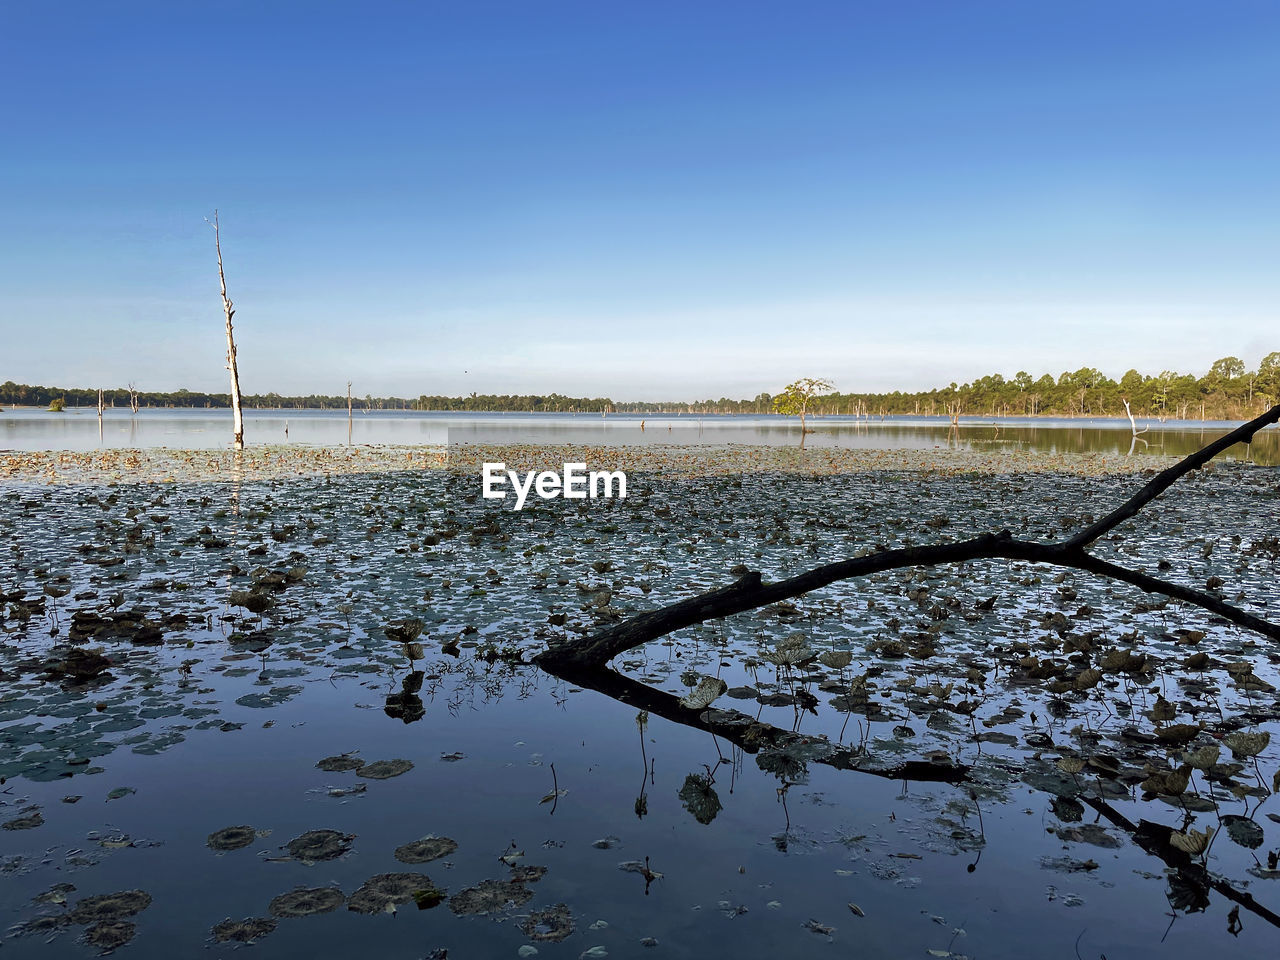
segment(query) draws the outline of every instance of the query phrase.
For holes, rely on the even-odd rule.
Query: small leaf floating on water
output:
[[[861,917],[865,917],[866,915],[863,909],[855,903],[849,901],[848,906],[851,912],[856,916]]]
[[[1265,838],[1263,828],[1251,819],[1237,815],[1227,815],[1222,818],[1222,824],[1226,828],[1228,836],[1234,843],[1247,849],[1257,849],[1262,846]]]
[[[219,852],[226,852],[242,849],[252,844],[257,837],[256,832],[252,826],[243,825],[222,828],[212,833],[207,837],[206,844],[209,848]]]
[[[415,864],[428,862],[449,855],[458,849],[456,841],[446,837],[438,837],[429,835],[398,847],[394,851],[395,859],[403,863]]]
[[[214,941],[220,943],[233,942],[252,943],[276,930],[277,921],[270,918],[246,918],[238,921],[228,918],[214,925],[211,932]]]
[[[522,905],[532,898],[532,892],[525,884],[509,881],[485,880],[478,885],[465,889],[449,898],[449,908],[455,915],[481,915],[501,912],[511,907]]]
[[[334,911],[345,902],[346,897],[339,889],[332,887],[306,888],[299,887],[287,893],[281,894],[271,900],[267,910],[274,918],[300,918]]]
[[[438,889],[424,873],[386,873],[372,877],[359,887],[348,900],[348,910],[370,915],[382,912],[394,913],[398,905],[415,901],[417,894],[422,893],[426,902],[434,900],[433,906],[444,898],[444,891]]]
[[[814,919],[810,918],[802,924],[803,928],[817,934],[830,938],[835,931],[835,927],[824,924]]]
[[[108,954],[132,941],[136,933],[136,925],[132,922],[120,920],[102,920],[85,929],[82,940],[89,945],[98,948],[103,955]]]
[[[81,898],[67,915],[69,921],[76,924],[87,924],[102,921],[116,921],[135,915],[150,906],[153,898],[143,890],[135,889]]]
[[[348,835],[332,829],[318,829],[308,831],[289,841],[286,846],[291,858],[307,864],[336,859],[349,852],[354,835]]]
[[[367,779],[388,779],[399,776],[413,769],[413,763],[405,759],[395,758],[397,759],[375,761],[362,764],[355,770],[356,776]]]

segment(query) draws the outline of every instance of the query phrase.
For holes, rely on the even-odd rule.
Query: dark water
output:
[[[643,417],[634,415],[505,414],[454,414],[378,411],[353,415],[350,440],[358,444],[442,445],[454,442],[632,445],[637,444],[706,444],[791,445],[799,443],[799,420],[774,416]],[[1140,421],[1146,431],[1135,443],[1128,420],[964,419],[954,431],[946,418],[908,417],[887,420],[826,417],[808,420],[814,432],[806,442],[814,446],[878,449],[930,449],[941,447],[980,450],[1024,449],[1052,453],[1146,454],[1185,456],[1238,425],[1233,423],[1190,421]],[[80,408],[57,414],[27,409],[0,412],[0,450],[80,450],[157,447],[211,449],[228,447],[232,424],[229,411],[144,409],[135,418],[123,409],[107,410],[100,435],[96,409]],[[250,445],[290,443],[331,446],[348,442],[348,422],[344,411],[270,411],[246,410],[246,440]],[[1280,431],[1273,427],[1261,433],[1251,446],[1223,455],[1269,465],[1280,464]]]
[[[768,609],[687,630],[619,656],[616,667],[654,691],[653,711],[512,661],[560,638],[726,581],[730,566],[747,562],[772,579],[882,541],[891,547],[1013,523],[1025,537],[1047,537],[1124,499],[1128,478],[743,477],[740,484],[634,476],[628,500],[510,511],[479,500],[471,483],[434,473],[278,483],[11,490],[0,503],[0,531],[12,561],[0,574],[4,636],[0,643],[0,821],[40,813],[42,825],[0,832],[5,957],[93,956],[78,924],[18,936],[35,917],[62,917],[66,907],[31,900],[60,882],[76,885],[65,899],[140,888],[152,897],[121,957],[232,956],[233,944],[205,945],[219,920],[267,916],[271,898],[301,885],[353,892],[375,874],[420,871],[452,898],[434,909],[363,915],[347,910],[283,920],[252,949],[264,956],[518,956],[522,946],[556,957],[974,956],[1266,956],[1279,929],[1246,909],[1238,936],[1228,932],[1230,901],[1195,889],[1089,802],[1129,820],[1218,831],[1208,866],[1271,909],[1280,908],[1280,883],[1260,866],[1280,842],[1265,789],[1280,763],[1275,743],[1227,779],[1246,796],[1197,776],[1194,795],[1215,802],[1199,814],[1104,778],[1063,775],[1055,758],[1110,754],[1131,772],[1166,752],[1120,735],[1126,725],[1149,733],[1156,690],[1176,705],[1180,722],[1276,714],[1275,693],[1240,691],[1221,664],[1247,661],[1274,683],[1274,648],[1192,611],[1143,606],[1150,597],[1081,576],[1006,562],[894,573],[831,587],[798,601],[795,615]],[[1179,498],[1158,503],[1105,549],[1117,561],[1149,567],[1168,559],[1172,578],[1195,586],[1221,575],[1228,589],[1276,606],[1274,473],[1222,471],[1190,480]],[[1058,698],[1019,674],[1019,643],[1062,658],[1061,637],[1091,634],[1100,646],[1147,651],[1159,669]],[[708,674],[736,689],[714,705],[811,739],[753,753],[656,709],[662,693],[683,694]],[[161,644],[131,628],[88,642],[112,657],[111,676],[83,686],[43,679],[71,625],[130,611],[161,628]],[[511,874],[502,856],[547,872],[516,891],[528,901],[488,915],[456,915],[449,906],[464,889]],[[345,857],[313,864],[281,859],[288,840],[317,827],[355,836]],[[317,770],[317,760],[351,751],[364,760],[408,759],[414,768],[388,780]],[[564,943],[532,942],[521,920],[563,902],[576,929]],[[958,785],[876,775],[912,759],[972,767]],[[850,654],[848,666],[778,667],[767,661],[798,634],[813,652]],[[232,602],[268,572],[298,570],[259,617]],[[457,841],[455,853],[419,866],[397,862],[395,848],[431,833]],[[423,619],[423,657],[412,664],[384,628],[411,615]],[[235,824],[265,832],[246,848],[215,854],[204,839]],[[863,674],[879,708],[843,712],[832,702]],[[1213,653],[1208,688],[1176,666],[1191,649]],[[857,751],[859,771],[827,762],[834,744]],[[1254,825],[1235,843],[1223,826],[1233,815]],[[969,668],[990,677],[989,686],[961,694]],[[936,652],[888,653],[887,640],[917,648],[928,637]],[[1205,630],[1194,648],[1177,644],[1171,630]],[[980,703],[972,716],[952,709],[961,695]],[[647,859],[655,880],[619,866]],[[42,597],[45,610],[23,615],[24,601]],[[1064,634],[1049,627],[1055,612],[1069,618]]]

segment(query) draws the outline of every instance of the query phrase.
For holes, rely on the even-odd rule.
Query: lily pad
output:
[[[687,775],[678,795],[683,805],[695,818],[700,824],[710,824],[722,808],[722,804],[709,779],[701,774],[692,773]]]
[[[385,912],[388,907],[413,901],[417,892],[435,888],[428,876],[418,873],[388,873],[373,876],[352,894],[348,902],[348,909],[362,914],[373,914]]]
[[[277,896],[270,901],[268,911],[273,918],[298,918],[334,911],[346,901],[345,895],[334,887],[300,888]]]
[[[152,896],[138,888],[118,892],[91,896],[79,900],[68,915],[68,919],[74,924],[89,924],[101,921],[110,921],[119,920],[136,914],[147,908],[152,903]]]
[[[212,833],[208,837],[206,843],[213,850],[222,852],[242,849],[252,844],[256,838],[256,832],[253,827],[246,825],[237,825],[223,828]]]
[[[687,709],[698,710],[703,710],[728,689],[726,682],[718,677],[702,676],[695,689],[679,700],[680,705]]]
[[[357,769],[364,765],[365,761],[350,755],[344,754],[323,758],[314,765],[319,769],[326,772],[343,772]]]
[[[574,923],[572,915],[566,904],[558,903],[550,908],[532,912],[519,926],[529,939],[539,942],[561,942],[574,932]]]
[[[381,760],[363,764],[356,769],[356,776],[368,779],[389,779],[403,774],[414,768],[413,762],[403,759],[392,759],[390,760]]]
[[[448,855],[457,850],[458,844],[453,840],[446,837],[427,836],[397,847],[394,852],[395,859],[403,863],[416,864],[428,862]]]
[[[238,920],[226,919],[213,926],[211,932],[213,940],[220,943],[230,942],[251,943],[275,930],[277,923],[275,919],[255,917]]]
[[[1237,815],[1227,815],[1222,818],[1222,823],[1226,828],[1229,838],[1235,843],[1248,849],[1256,849],[1263,845],[1264,839],[1264,832],[1261,826],[1251,819]]]
[[[33,829],[43,825],[45,821],[43,816],[39,809],[7,821],[0,825],[4,830],[15,831]]]
[[[336,859],[349,852],[353,836],[330,829],[318,829],[308,831],[291,840],[286,846],[291,857],[305,863],[311,863]]]
[[[479,884],[463,890],[453,896],[449,903],[451,911],[457,915],[484,915],[500,912],[512,907],[522,905],[532,898],[532,893],[525,884],[509,881],[486,880]]]
[[[109,953],[131,941],[136,934],[136,925],[132,922],[120,920],[104,920],[96,923],[86,929],[83,936],[84,942],[99,949],[103,953]]]

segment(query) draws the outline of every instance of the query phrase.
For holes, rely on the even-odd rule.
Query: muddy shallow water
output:
[[[121,956],[230,955],[248,939],[262,956],[428,956],[685,957],[849,954],[902,957],[1140,956],[1265,955],[1280,939],[1280,926],[1194,882],[1198,863],[1269,911],[1280,910],[1275,785],[1280,739],[1235,761],[1231,737],[1277,730],[1275,645],[1191,609],[1078,573],[1005,561],[887,573],[680,633],[618,657],[614,667],[657,693],[629,703],[564,682],[523,661],[550,642],[731,580],[740,564],[777,578],[862,550],[932,542],[1005,526],[1024,537],[1057,537],[1122,501],[1139,481],[1096,464],[1073,472],[958,473],[957,465],[810,475],[802,472],[633,473],[628,499],[510,510],[480,499],[474,477],[436,469],[253,479],[38,483],[39,473],[11,475],[0,501],[0,614],[0,865],[6,957],[90,956],[115,942]],[[1205,588],[1273,620],[1280,609],[1277,470],[1227,465],[1186,479],[1099,547],[1100,555]],[[710,709],[740,712],[746,741],[767,725],[800,735],[762,750],[696,729],[702,706],[666,719],[660,694],[689,695],[712,676],[729,688]],[[1171,863],[1147,851],[1126,827],[1144,821],[1215,834],[1206,853]],[[1143,789],[1198,749],[1218,745],[1219,755],[1177,789]],[[938,780],[884,776],[911,763],[969,775]],[[1050,687],[1089,663],[1101,668],[1099,682]],[[1185,745],[1161,737],[1177,724],[1203,725]],[[298,888],[312,890],[304,910],[276,898]]]

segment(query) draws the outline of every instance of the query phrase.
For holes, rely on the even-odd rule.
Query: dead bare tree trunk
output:
[[[554,673],[566,669],[600,668],[616,655],[685,627],[776,603],[846,579],[907,567],[1000,558],[1052,564],[1084,570],[1195,605],[1247,629],[1280,641],[1280,626],[1225,602],[1217,596],[1119,566],[1089,554],[1085,548],[1131,517],[1184,475],[1200,467],[1232,445],[1250,441],[1259,430],[1280,420],[1280,404],[1159,473],[1123,505],[1066,540],[1044,543],[1014,539],[1007,529],[952,543],[894,549],[834,562],[774,583],[764,584],[760,572],[750,571],[731,584],[628,619],[581,640],[563,642],[538,654],[533,661]]]
[[[136,415],[139,411],[140,406],[138,392],[134,383],[130,382],[128,386],[131,415]]]
[[[351,446],[352,440],[352,407],[351,382],[348,380],[347,387],[348,413],[348,446]]]
[[[228,298],[220,246],[220,234],[218,212],[216,209],[213,223],[222,301],[224,308],[227,343],[227,361],[226,365],[230,375],[230,394],[233,416],[233,442],[235,449],[243,449],[243,428],[242,401],[232,323],[235,312],[232,301]]]

